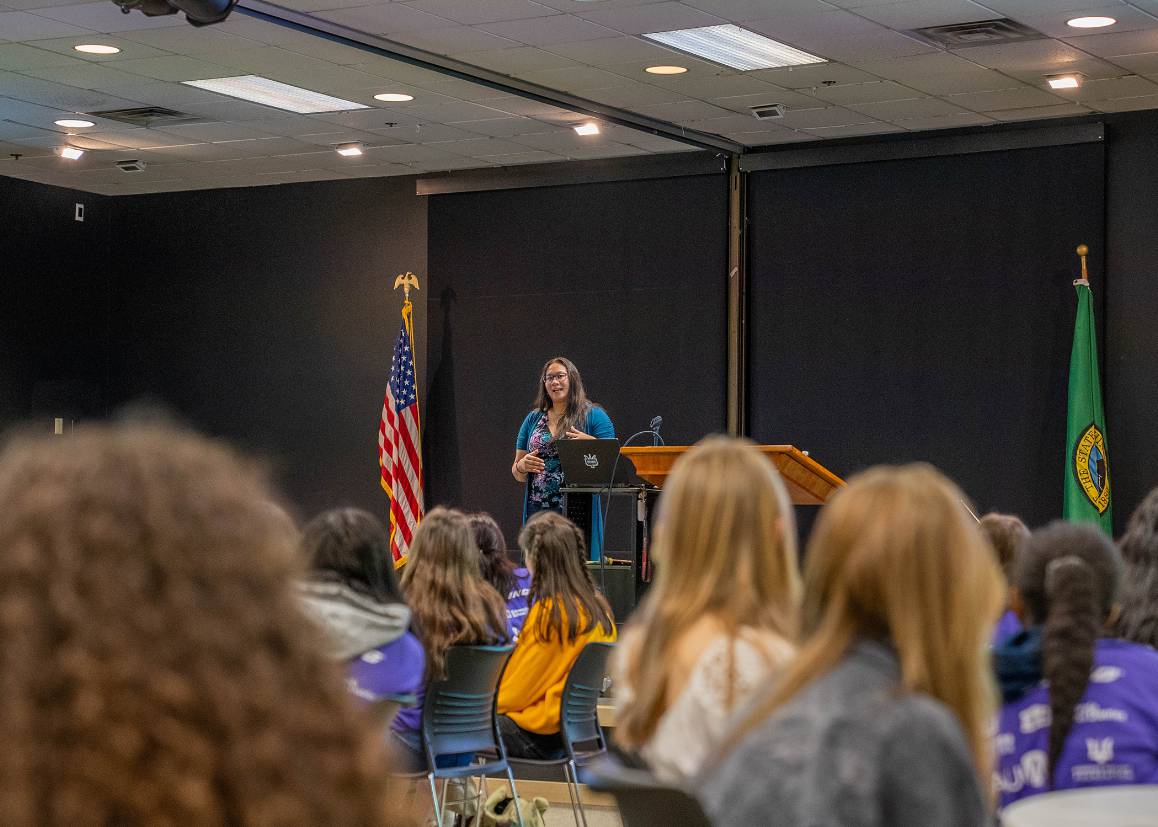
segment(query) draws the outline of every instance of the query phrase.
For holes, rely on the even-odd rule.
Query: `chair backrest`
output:
[[[498,733],[495,712],[497,689],[505,665],[514,646],[479,645],[475,646],[454,646],[447,649],[445,679],[431,682],[427,689],[423,712],[423,741],[429,767],[435,767],[437,756],[493,750],[504,756]]]
[[[626,768],[610,760],[602,760],[580,771],[581,780],[593,790],[612,793],[615,797],[624,827],[669,827],[676,824],[682,827],[712,827],[712,823],[695,797],[685,790],[664,785],[645,771]]]
[[[560,706],[560,730],[566,751],[573,759],[576,745],[594,742],[594,747],[582,750],[585,756],[606,751],[606,745],[598,720],[598,701],[603,685],[607,661],[614,648],[614,644],[605,642],[589,642],[582,650],[568,674],[561,697]]]

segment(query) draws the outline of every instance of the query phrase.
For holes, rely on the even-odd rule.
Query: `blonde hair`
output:
[[[411,611],[412,622],[426,654],[428,680],[445,678],[446,649],[457,644],[491,644],[505,642],[508,636],[505,599],[481,576],[479,555],[469,523],[465,515],[457,510],[436,507],[425,515],[415,533],[401,581],[401,587]]]
[[[858,475],[829,501],[817,522],[806,554],[802,616],[803,643],[797,658],[778,687],[739,724],[732,743],[803,689],[833,669],[859,637],[886,640],[895,648],[900,664],[900,684],[906,691],[923,693],[945,704],[958,718],[981,779],[989,779],[992,750],[987,735],[996,696],[985,655],[991,626],[1003,604],[1002,578],[993,554],[962,502],[962,491],[931,466],[916,464],[902,467],[878,467]]]
[[[657,565],[657,577],[633,624],[623,674],[635,695],[632,704],[619,713],[615,738],[626,747],[637,748],[652,737],[669,700],[669,662],[681,637],[702,618],[711,615],[734,640],[743,626],[770,631],[790,641],[794,639],[801,587],[797,561],[794,517],[784,485],[773,465],[749,441],[724,437],[708,437],[678,460],[666,482],[653,552]]]

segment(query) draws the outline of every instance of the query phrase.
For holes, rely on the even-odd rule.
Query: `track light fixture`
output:
[[[135,9],[150,17],[168,15],[183,11],[188,22],[195,26],[203,26],[222,22],[227,18],[238,0],[113,0],[121,9],[123,13],[128,14]]]

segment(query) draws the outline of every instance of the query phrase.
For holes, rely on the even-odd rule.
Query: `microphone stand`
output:
[[[615,475],[621,455],[618,451],[607,483],[603,488],[606,493],[606,503],[600,511],[600,521],[601,535],[605,536],[605,523],[611,500],[611,490],[614,485]],[[650,428],[636,432],[623,441],[619,448],[627,447],[633,439],[650,433],[654,440],[653,444],[665,444],[657,430]],[[600,567],[600,588],[606,596],[606,551],[605,542],[601,544],[599,559]]]

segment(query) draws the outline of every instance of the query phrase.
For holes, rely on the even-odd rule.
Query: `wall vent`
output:
[[[913,30],[909,32],[931,43],[949,49],[1005,44],[1041,39],[1045,37],[1041,32],[1008,18],[928,27]]]
[[[86,114],[143,127],[150,127],[162,124],[170,125],[187,123],[204,122],[205,118],[158,106],[139,107],[90,112]]]

